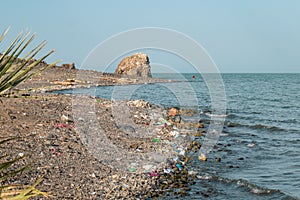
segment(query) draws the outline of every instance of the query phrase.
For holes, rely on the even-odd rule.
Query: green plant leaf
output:
[[[40,191],[41,190],[36,189],[36,187],[42,180],[43,179],[39,179],[35,184],[31,186],[21,185],[14,185],[4,186],[0,195],[1,199],[18,200],[26,200],[32,197],[35,197],[41,195],[47,197],[48,195],[48,193]]]
[[[0,94],[4,94],[8,90],[18,85],[34,75],[56,64],[61,61],[57,61],[49,65],[41,67],[38,66],[39,64],[54,52],[53,50],[43,56],[39,60],[34,60],[34,57],[45,47],[46,43],[45,41],[42,42],[22,57],[24,58],[18,58],[33,40],[36,36],[34,34],[30,36],[30,33],[20,33],[5,51],[0,58]],[[8,31],[7,29],[0,37],[0,42],[3,40]]]

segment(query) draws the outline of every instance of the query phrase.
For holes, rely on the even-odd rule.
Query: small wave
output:
[[[255,195],[270,195],[270,196],[274,195],[279,196],[290,199],[294,199],[293,197],[289,196],[283,192],[279,190],[273,189],[271,189],[254,184],[242,179],[232,179],[221,177],[214,175],[204,175],[202,176],[198,175],[197,178],[201,180],[209,180],[217,182],[222,182],[228,184],[234,185],[234,186],[245,190]]]
[[[227,118],[232,119],[239,119],[248,120],[252,120],[254,119],[253,116],[247,114],[253,114],[251,113],[243,113],[245,114],[241,113],[229,113],[227,116]]]
[[[231,113],[226,116],[229,118],[238,118],[239,116],[235,114]]]
[[[264,187],[258,186],[254,184],[252,184],[244,180],[240,179],[238,181],[234,180],[238,186],[248,188],[251,193],[256,194],[268,194],[281,193],[281,191],[279,190],[268,189]]]
[[[259,129],[273,131],[285,131],[287,130],[276,126],[269,126],[261,124],[250,125],[237,123],[233,122],[228,122],[228,125],[234,127],[247,127],[253,129]]]
[[[253,126],[249,126],[254,128],[257,129],[267,129],[273,131],[282,131],[286,130],[276,126],[270,126],[259,124],[257,124]]]
[[[227,117],[227,115],[225,114],[214,114],[210,113],[206,113],[204,114],[210,117],[221,118]]]

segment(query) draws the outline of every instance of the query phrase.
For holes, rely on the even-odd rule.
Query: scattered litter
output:
[[[250,148],[251,148],[255,146],[255,144],[253,143],[251,143],[246,146]]]
[[[60,155],[62,154],[53,147],[49,147],[50,152],[51,152],[56,155],[58,156],[62,156]]]
[[[203,161],[207,161],[207,157],[205,156],[206,155],[201,153],[198,158],[199,160]]]
[[[142,100],[132,100],[127,102],[127,106],[131,107],[135,107],[146,108],[150,107],[150,103],[146,101]]]
[[[152,141],[155,142],[160,142],[162,141],[158,138],[153,138]]]
[[[182,165],[177,163],[175,166],[180,170],[184,169],[183,168]]]
[[[143,166],[143,167],[146,173],[154,170],[155,167],[152,165],[147,165]]]
[[[156,124],[159,125],[171,125],[171,123],[163,118],[161,117],[159,118],[158,119]]]
[[[74,127],[70,125],[65,123],[57,123],[59,124],[55,124],[54,127],[57,128],[67,128],[71,129]]]
[[[177,150],[178,154],[184,156],[185,154],[185,150],[181,148],[178,148]]]
[[[196,175],[197,173],[197,172],[190,170],[192,171],[188,171],[188,174],[191,175]]]
[[[179,158],[177,156],[172,159],[176,162]]]
[[[174,130],[169,133],[169,134],[174,137],[177,138],[179,136],[179,132]]]
[[[24,155],[24,153],[18,153],[19,158],[20,157],[23,157]]]
[[[61,121],[64,122],[68,122],[69,120],[69,118],[67,116],[63,115],[61,117]]]
[[[155,177],[159,175],[156,170],[151,173],[150,174],[151,177]]]
[[[133,167],[128,170],[131,172],[136,172],[136,168]]]
[[[172,169],[164,169],[164,173],[170,173],[175,171]]]
[[[125,188],[129,188],[129,186],[127,184],[123,183],[122,182],[122,186]]]

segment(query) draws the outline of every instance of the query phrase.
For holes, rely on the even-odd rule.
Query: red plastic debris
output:
[[[51,152],[56,155],[58,156],[62,156],[60,155],[62,154],[53,147],[51,147],[49,148],[50,152]]]
[[[156,170],[151,173],[150,174],[151,177],[154,177],[160,175],[156,172],[158,171]]]
[[[71,129],[74,127],[70,125],[65,123],[57,123],[59,124],[55,124],[54,127],[57,128],[67,128]]]

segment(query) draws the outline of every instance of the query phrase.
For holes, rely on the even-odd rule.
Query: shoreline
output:
[[[79,88],[87,88],[101,86],[129,85],[142,84],[162,83],[175,82],[174,80],[163,79],[155,78],[139,78],[127,76],[123,76],[111,73],[107,73],[99,72],[94,70],[90,70],[70,69],[62,67],[55,66],[47,69],[40,74],[34,76],[14,89],[15,91],[26,92],[49,92],[63,90]]]
[[[72,95],[52,94],[42,90],[30,89],[33,85],[45,89],[46,85],[51,87],[53,79],[60,82],[64,82],[68,79],[73,79],[75,74],[74,69],[65,69],[56,67],[48,69],[39,76],[34,77],[19,86],[19,90],[29,94],[18,98],[8,98],[0,97],[4,106],[0,111],[2,117],[0,121],[2,137],[20,137],[19,139],[4,145],[3,154],[9,154],[13,157],[22,153],[29,156],[22,160],[21,164],[34,162],[33,166],[28,171],[8,180],[12,183],[17,180],[23,183],[33,184],[39,178],[43,178],[43,182],[37,187],[41,190],[48,192],[53,199],[64,199],[68,198],[87,199],[104,198],[108,199],[121,198],[131,199],[162,196],[168,194],[183,196],[188,195],[189,185],[195,183],[195,172],[189,172],[185,166],[188,162],[191,156],[180,155],[167,166],[140,173],[131,170],[125,173],[114,169],[96,159],[82,142],[82,139],[75,126],[72,109]],[[137,151],[148,152],[167,141],[175,140],[174,132],[180,134],[181,129],[187,130],[197,127],[198,131],[196,136],[199,140],[205,133],[205,125],[188,123],[183,121],[179,123],[167,118],[167,110],[157,107],[160,117],[151,119],[143,117],[153,111],[155,106],[147,104],[143,106],[131,104],[130,108],[137,116],[134,126],[141,130],[157,130],[146,138],[138,138],[130,137],[112,120],[111,109],[112,102],[106,99],[84,96],[96,104],[99,121],[112,141],[122,145],[118,147],[128,151]],[[201,145],[198,141],[192,141],[188,146],[187,154],[193,151],[197,152]],[[94,71],[86,71],[87,77],[95,76]],[[113,80],[117,80],[114,76],[114,79],[107,79],[101,84],[108,84]],[[97,80],[104,73],[98,73]],[[87,85],[78,83],[75,87]],[[129,105],[131,101],[122,101]],[[158,119],[163,121],[158,125]],[[64,85],[58,84],[59,89]],[[105,78],[112,75],[105,74]],[[149,128],[150,121],[153,127]],[[127,81],[120,84],[128,84]],[[154,141],[154,137],[160,140]],[[12,95],[21,95],[17,93]],[[157,81],[159,79],[151,79]]]

